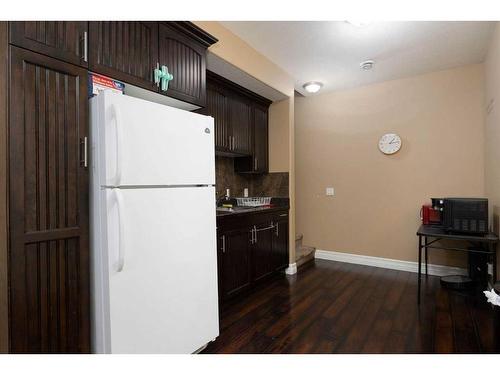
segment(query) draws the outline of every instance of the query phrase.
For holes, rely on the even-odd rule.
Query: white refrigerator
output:
[[[91,116],[91,197],[92,333],[93,353],[194,353],[219,335],[218,310],[216,232],[214,132],[213,118],[107,91],[90,100]]]

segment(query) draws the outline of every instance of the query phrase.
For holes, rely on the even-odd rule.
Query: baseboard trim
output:
[[[288,275],[292,275],[297,273],[297,264],[295,263],[291,264],[288,264],[290,265],[286,268],[285,273]]]
[[[418,271],[418,262],[405,261],[387,258],[382,258],[362,255],[339,252],[322,250],[316,249],[315,258],[319,259],[364,265],[376,267],[405,271],[417,273]],[[438,265],[429,263],[428,268],[429,275],[439,276],[456,275],[467,275],[467,270],[462,268]],[[424,263],[422,266],[422,272],[425,272]]]

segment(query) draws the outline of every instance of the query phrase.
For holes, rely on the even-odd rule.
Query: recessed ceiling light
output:
[[[363,70],[370,70],[372,69],[375,62],[372,60],[366,60],[360,64],[360,68]]]
[[[316,93],[322,88],[323,84],[320,82],[308,82],[303,85],[303,87],[307,92],[312,93]]]
[[[360,27],[365,26],[371,22],[367,21],[353,20],[348,20],[344,22],[346,22],[356,27]]]

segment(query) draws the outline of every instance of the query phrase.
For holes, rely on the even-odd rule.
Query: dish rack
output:
[[[269,205],[271,201],[271,197],[254,197],[238,198],[237,196],[236,200],[237,200],[237,206],[256,207],[268,205]]]

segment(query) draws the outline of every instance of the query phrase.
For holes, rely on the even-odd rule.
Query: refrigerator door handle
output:
[[[118,263],[117,272],[121,272],[123,269],[125,261],[125,236],[124,219],[123,221],[124,216],[123,209],[124,211],[123,199],[121,193],[118,189],[114,189],[117,203],[118,216],[119,228],[118,259]]]
[[[114,186],[119,186],[121,182],[122,170],[122,136],[120,126],[121,128],[121,114],[119,110],[114,103],[111,108],[112,110],[112,114],[115,120],[116,136],[116,172]]]

